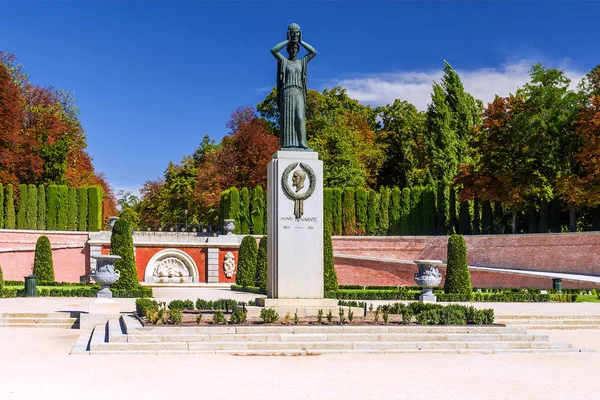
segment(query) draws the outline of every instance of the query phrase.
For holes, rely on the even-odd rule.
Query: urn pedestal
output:
[[[113,255],[99,255],[91,257],[96,260],[96,268],[90,271],[91,278],[102,287],[97,295],[97,299],[89,304],[89,313],[81,313],[79,323],[80,329],[92,329],[97,325],[106,324],[110,319],[120,319],[120,306],[118,302],[112,299],[112,293],[109,287],[119,279],[120,275],[120,271],[114,269],[114,262],[122,257]]]
[[[423,287],[423,292],[419,297],[419,302],[436,302],[437,298],[433,293],[432,289],[440,285],[442,278],[442,276],[437,267],[443,264],[441,260],[414,260],[418,267],[418,272],[414,274],[414,279],[418,286]]]

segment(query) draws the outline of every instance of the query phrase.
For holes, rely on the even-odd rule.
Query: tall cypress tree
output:
[[[250,204],[250,195],[248,189],[245,187],[240,190],[240,209],[239,216],[240,220],[239,225],[239,230],[240,234],[250,234],[250,212],[249,208]]]
[[[374,190],[369,190],[368,193],[367,221],[367,234],[373,236],[378,234],[380,230],[378,227],[379,205],[380,201],[380,195]]]
[[[404,187],[400,193],[399,206],[400,210],[398,214],[399,214],[399,234],[404,235],[408,235],[414,232],[413,231],[411,217],[411,212],[412,208],[411,201],[411,194],[412,190],[408,187]]]
[[[436,230],[438,235],[445,235],[449,230],[450,219],[449,214],[450,209],[449,202],[449,188],[444,184],[439,184],[437,188],[437,214],[437,225]]]
[[[550,227],[549,220],[549,203],[546,201],[542,201],[540,204],[540,208],[539,212],[540,216],[539,225],[539,232],[542,233],[548,233],[549,227]]]
[[[379,214],[378,218],[379,222],[379,230],[382,235],[388,235],[389,230],[390,226],[389,221],[390,195],[390,189],[386,187],[381,187],[380,190]]]
[[[2,184],[0,182],[0,229],[3,229],[5,225],[5,221],[4,198],[4,188]]]
[[[42,235],[37,240],[35,249],[33,270],[33,274],[36,275],[40,282],[53,282],[55,279],[51,246],[48,237]]]
[[[47,204],[46,225],[48,230],[57,230],[58,218],[58,210],[59,194],[57,185],[52,184],[48,186],[47,195]]]
[[[505,231],[505,223],[502,205],[499,201],[495,201],[493,205],[493,233],[498,234],[503,234]]]
[[[138,281],[135,258],[132,231],[132,227],[129,221],[123,218],[118,218],[113,226],[110,244],[110,255],[118,255],[122,258],[115,262],[115,269],[120,271],[120,277],[116,283],[112,285],[113,288],[124,289],[135,289],[138,285]]]
[[[367,210],[368,204],[367,193],[364,187],[358,186],[355,190],[356,221],[356,234],[361,236],[366,234],[367,220]]]
[[[450,233],[459,233],[459,218],[457,212],[457,202],[456,193],[454,188],[450,188],[449,195],[449,212],[450,230],[449,228]]]
[[[468,235],[472,234],[471,216],[469,202],[465,201],[466,202],[460,202],[459,213],[459,233],[462,235]]]
[[[240,197],[238,189],[235,187],[231,187],[229,190],[229,218],[236,220],[235,227],[233,233],[238,234],[240,233]]]
[[[17,215],[17,229],[27,229],[27,196],[28,194],[27,185],[23,184],[19,184],[19,193]]]
[[[423,216],[423,212],[422,189],[420,186],[416,186],[411,189],[411,217],[412,233],[418,235],[423,234],[424,229]]]
[[[230,205],[229,196],[230,190],[228,189],[221,192],[220,198],[219,213],[219,226],[218,231],[224,232],[224,219],[230,219]]]
[[[88,219],[88,192],[86,187],[80,187],[76,189],[78,199],[77,200],[78,214],[77,212],[78,220],[77,227],[78,231],[87,231],[88,227],[87,221]]]
[[[245,287],[252,286],[256,286],[256,264],[258,252],[258,248],[256,243],[256,239],[252,236],[245,236],[240,244],[238,256],[238,265],[236,275],[236,284]]]
[[[463,237],[461,235],[453,234],[448,238],[447,257],[447,267],[444,288],[445,293],[463,294],[470,298],[472,291],[470,274],[468,269],[466,249],[466,244]]]
[[[339,289],[337,276],[334,265],[333,249],[332,244],[332,239],[328,232],[324,231],[324,292],[333,292]]]
[[[427,186],[422,194],[423,208],[423,216],[424,234],[429,235],[435,235],[437,231],[436,218],[436,197],[435,188],[431,186]]]
[[[342,205],[343,235],[347,236],[354,235],[356,231],[356,217],[355,196],[353,188],[348,187],[344,189],[342,197]]]
[[[77,231],[77,218],[78,214],[77,199],[77,195],[75,187],[68,187],[68,209],[67,226],[67,230],[72,231]]]
[[[37,218],[38,220],[38,198],[37,187],[31,183],[27,188],[27,200],[26,219],[26,223],[27,229],[34,230],[38,229]]]
[[[46,230],[46,203],[45,186],[41,183],[38,188],[38,194],[37,223],[38,229],[42,230]]]
[[[253,234],[257,235],[261,235],[266,233],[263,228],[264,228],[264,212],[263,214],[264,202],[265,202],[263,190],[261,186],[257,185],[253,189],[251,201],[251,215]]]
[[[332,232],[333,228],[332,202],[333,202],[333,188],[323,188],[323,226],[325,230]]]
[[[481,201],[476,198],[475,198],[473,202],[473,234],[481,234]]]
[[[551,231],[556,233],[561,232],[562,220],[562,213],[560,201],[558,198],[553,198],[551,202]]]
[[[57,225],[57,229],[61,231],[67,230],[68,203],[69,200],[68,195],[68,187],[65,185],[58,185],[58,204]]]
[[[5,204],[6,202],[5,223],[5,229],[15,229],[16,225],[16,220],[14,203],[14,199],[13,188],[12,184],[8,184],[6,189]]]
[[[493,231],[493,219],[492,206],[490,201],[486,200],[482,202],[482,234],[491,234]]]
[[[402,193],[399,187],[392,187],[389,199],[389,226],[390,234],[393,235],[405,234],[405,232],[402,232],[401,225],[401,215],[402,211],[401,198]]]
[[[342,194],[343,192],[341,188],[335,187],[337,188],[333,188],[332,199],[332,207],[333,235],[342,235],[343,231],[342,213]]]
[[[260,240],[258,248],[257,258],[256,265],[256,277],[255,281],[257,287],[259,287],[261,291],[266,292],[268,288],[268,282],[267,259],[267,236],[263,236]]]
[[[92,186],[88,188],[88,230],[93,232],[98,231],[102,228],[102,198],[103,200],[102,188],[99,186]],[[66,221],[65,224],[66,227]]]

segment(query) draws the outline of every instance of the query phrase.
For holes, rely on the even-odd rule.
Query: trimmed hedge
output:
[[[369,190],[368,193],[367,218],[367,235],[373,236],[379,234],[378,224],[379,210],[380,194],[373,190]]]
[[[252,236],[244,236],[240,245],[238,259],[238,265],[236,275],[236,284],[246,287],[251,286],[257,286],[255,281],[256,277],[256,264],[258,252],[258,248],[256,243],[256,239]]]
[[[250,293],[259,294],[267,294],[267,291],[255,286],[247,286],[245,287],[240,285],[234,284],[236,285],[231,285],[230,289],[234,291],[246,292]]]
[[[229,190],[229,201],[228,199],[229,207],[229,212],[228,219],[235,219],[235,228],[233,232],[235,234],[239,234],[241,229],[240,224],[240,195],[238,189],[235,187],[231,187]]]
[[[53,264],[51,245],[48,237],[42,235],[37,240],[35,250],[33,270],[33,274],[37,276],[39,282],[53,282],[55,279]]]
[[[470,296],[472,291],[470,275],[468,269],[466,249],[466,244],[462,235],[453,234],[448,238],[447,253],[447,262],[446,277],[444,287],[444,293],[460,294],[466,296]]]
[[[46,203],[45,186],[41,183],[38,188],[38,194],[37,199],[38,197],[37,218],[37,228],[40,230],[46,230]]]
[[[436,193],[434,187],[426,187],[422,193],[423,211],[423,227],[424,225],[423,233],[426,235],[435,235],[437,231],[436,208]]]
[[[356,217],[356,234],[360,236],[365,236],[367,229],[367,210],[368,202],[367,198],[368,194],[364,187],[359,186],[355,188],[355,195]]]
[[[397,235],[402,233],[401,224],[401,217],[403,212],[402,208],[401,199],[401,191],[399,187],[394,187],[391,191],[389,198],[389,231],[391,235]]]
[[[69,200],[68,191],[68,187],[65,185],[58,185],[58,201],[57,224],[57,229],[61,231],[67,230],[67,223]]]
[[[72,187],[68,187],[68,202],[67,225],[67,230],[72,231],[77,231],[77,219],[78,213],[76,188]]]
[[[139,288],[138,282],[137,271],[135,265],[135,259],[131,224],[126,219],[120,218],[116,220],[112,230],[110,249],[110,254],[114,255],[118,255],[122,258],[115,261],[115,269],[120,271],[120,276],[116,283],[111,286],[117,289],[121,289],[130,290]]]
[[[6,188],[6,192],[5,201],[6,204],[5,221],[4,227],[7,229],[15,229],[16,225],[16,218],[14,204],[14,197],[13,188],[12,184],[8,184]]]
[[[400,197],[399,228],[399,234],[405,235],[410,234],[414,232],[414,228],[411,223],[411,189],[407,187],[406,187],[401,190]]]
[[[472,234],[471,217],[470,206],[469,202],[460,202],[459,211],[459,233],[462,235],[468,235]]]
[[[38,191],[36,185],[30,184],[27,188],[27,198],[26,219],[26,223],[27,229],[34,230],[38,229]]]
[[[92,186],[88,188],[88,230],[93,232],[101,230],[102,224],[102,201],[103,195],[101,186]]]
[[[78,207],[77,216],[78,221],[77,224],[77,231],[87,231],[88,207],[88,195],[86,187],[80,187],[76,189],[77,197],[77,209]]]
[[[343,215],[342,208],[342,196],[343,192],[341,188],[334,188],[332,196],[332,235],[342,235],[343,230],[342,213]]]
[[[258,248],[256,264],[256,273],[255,284],[259,287],[261,291],[267,291],[268,285],[267,257],[267,250],[268,240],[267,236],[263,236],[260,240]]]
[[[493,230],[493,218],[492,207],[491,202],[486,200],[482,202],[482,212],[481,225],[482,223],[481,230],[482,234],[491,234]]]
[[[245,187],[243,187],[240,192],[240,201],[239,224],[239,234],[250,234],[250,195],[248,189]]]
[[[4,201],[4,188],[1,182],[0,184],[0,229],[4,228],[5,220]]]
[[[323,188],[323,229],[332,233],[333,229],[333,209],[332,211],[333,203],[332,205],[333,199],[333,188]]]
[[[389,215],[390,201],[390,189],[386,187],[382,187],[380,190],[379,203],[379,214],[378,218],[379,224],[379,232],[383,235],[387,235],[389,231],[390,227]]]
[[[264,204],[265,202],[263,190],[261,186],[257,185],[253,190],[252,194],[251,203],[251,210],[252,230],[253,234],[258,235],[266,234],[266,231],[264,229]]]
[[[342,213],[343,231],[343,235],[354,235],[356,231],[356,217],[355,196],[355,192],[353,188],[348,187],[344,189],[342,196]]]
[[[28,193],[27,189],[27,185],[23,184],[19,184],[19,192],[17,214],[17,229],[27,229],[27,197]]]
[[[424,233],[423,208],[422,187],[416,186],[411,189],[411,200],[410,215],[412,232],[411,233],[416,235],[420,235]]]
[[[443,185],[439,185],[436,192],[436,231],[438,235],[445,235],[449,230],[449,188]]]
[[[48,185],[47,193],[46,216],[46,226],[48,230],[57,230],[58,216],[58,205],[59,199],[58,186],[54,184]]]

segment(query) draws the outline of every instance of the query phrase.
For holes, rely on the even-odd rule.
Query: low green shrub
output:
[[[212,301],[212,300],[197,299],[195,306],[196,309],[201,310],[232,310],[234,305],[241,305],[242,303],[232,299],[220,299]]]
[[[222,311],[218,310],[216,310],[213,314],[213,323],[218,325],[219,324],[226,324],[227,322],[227,321]]]
[[[146,310],[149,308],[158,306],[158,304],[156,301],[146,298],[137,298],[135,302],[136,308],[136,313],[142,317],[146,317]]]
[[[263,321],[265,324],[274,323],[279,319],[279,314],[272,308],[263,308],[260,313],[260,317]]]
[[[267,294],[266,290],[263,290],[258,287],[252,286],[246,286],[246,287],[239,285],[234,285],[236,284],[232,285],[231,286],[231,290],[236,291],[246,292],[258,294]]]
[[[239,307],[235,309],[235,310],[231,315],[229,323],[232,324],[243,324],[247,322],[247,311]]]
[[[171,310],[194,310],[194,302],[191,300],[172,300],[168,305],[168,309]]]
[[[175,325],[179,325],[182,323],[183,319],[183,311],[180,309],[170,309],[168,315],[168,322]]]
[[[428,309],[430,310],[425,310],[422,312],[416,315],[416,321],[421,325],[436,325],[440,323],[440,316],[438,310],[434,309]]]

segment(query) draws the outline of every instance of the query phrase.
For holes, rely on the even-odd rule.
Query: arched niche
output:
[[[151,258],[146,266],[144,276],[144,282],[153,283],[187,283],[198,282],[198,269],[193,259],[186,252],[176,249],[165,249],[157,253]]]

